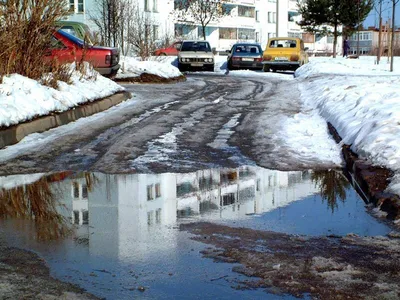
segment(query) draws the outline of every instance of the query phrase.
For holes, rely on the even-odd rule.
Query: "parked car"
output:
[[[46,57],[47,61],[54,59],[61,63],[69,63],[83,60],[91,63],[100,74],[105,76],[112,77],[116,75],[120,67],[119,62],[120,52],[118,48],[112,47],[94,46],[62,30],[59,30],[54,32],[48,56]]]
[[[178,41],[165,48],[161,48],[154,51],[153,55],[158,56],[177,56],[181,47],[182,43],[182,41]]]
[[[210,45],[208,41],[203,40],[199,41],[193,40],[186,40],[182,41],[182,45],[180,51],[178,55],[178,67],[180,71],[184,71],[192,69],[194,70],[197,69],[210,71],[214,71],[215,60],[214,59],[214,55]]]
[[[234,44],[229,52],[227,59],[227,66],[229,70],[240,69],[238,68],[253,69],[263,69],[262,61],[262,57],[263,53],[262,49],[260,45],[256,43],[238,43]]]
[[[271,70],[275,72],[275,71],[280,70],[295,70],[304,64],[308,62],[308,56],[306,52],[308,48],[304,48],[304,43],[300,38],[288,37],[277,37],[275,38],[270,38],[267,43],[266,47],[263,53],[263,60],[262,62],[264,71],[267,72]]]
[[[72,21],[57,21],[56,23],[56,27],[81,39],[86,41],[90,44],[95,44],[94,42],[94,38],[89,28],[86,24],[80,22]]]

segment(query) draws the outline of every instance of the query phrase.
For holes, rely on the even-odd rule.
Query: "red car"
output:
[[[157,56],[177,56],[180,50],[182,43],[182,41],[178,41],[165,48],[158,49],[154,51],[154,55]]]
[[[46,58],[51,59],[55,59],[61,63],[69,63],[83,60],[91,63],[96,71],[108,77],[112,77],[116,75],[120,67],[119,62],[120,53],[118,48],[110,47],[96,46],[85,44],[84,41],[68,33],[61,30],[58,30],[53,34],[52,43],[50,51],[52,53]]]

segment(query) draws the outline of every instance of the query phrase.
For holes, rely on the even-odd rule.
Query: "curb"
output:
[[[60,113],[53,113],[49,115],[37,118],[31,121],[15,125],[0,131],[0,149],[10,145],[16,144],[26,136],[32,133],[38,133],[46,131],[52,128],[68,124],[81,118],[90,116],[96,113],[104,111],[132,97],[129,92],[120,92],[113,95],[81,105]]]
[[[371,202],[382,211],[387,213],[386,218],[390,220],[400,220],[400,197],[394,193],[386,192],[385,191],[393,174],[391,170],[377,166],[375,166],[363,159],[361,159],[351,150],[349,145],[343,144],[342,149],[343,156],[346,164],[346,170],[350,173],[353,180],[357,184],[356,189],[360,191],[370,204]],[[331,134],[337,143],[341,143],[342,139],[332,124],[328,122],[328,128]]]

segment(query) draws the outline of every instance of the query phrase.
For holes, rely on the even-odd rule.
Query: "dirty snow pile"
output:
[[[11,126],[31,119],[38,116],[48,115],[51,112],[60,112],[65,111],[80,104],[109,96],[119,91],[123,91],[125,89],[113,81],[100,75],[94,70],[85,72],[86,76],[75,70],[75,65],[71,64],[72,71],[71,84],[59,81],[59,88],[55,89],[41,84],[38,81],[16,74],[5,76],[0,84],[0,126]]]
[[[383,166],[394,171],[395,175],[388,189],[390,191],[400,195],[400,89],[400,62],[395,58],[394,68],[395,72],[389,72],[389,65],[387,58],[383,58],[380,64],[376,64],[375,57],[361,57],[360,59],[330,58],[312,58],[309,64],[305,65],[296,71],[295,75],[300,82],[301,96],[307,105],[311,105],[320,111],[321,115],[337,129],[345,144],[351,145],[352,150],[375,165]]]
[[[150,57],[149,60],[142,61],[139,57],[130,57],[126,56],[121,58],[120,63],[121,67],[116,77],[120,79],[126,78],[137,77],[144,73],[149,74],[155,75],[159,76],[163,78],[172,78],[181,76],[182,74],[176,66],[174,66],[175,61],[177,58],[176,56],[164,57]]]

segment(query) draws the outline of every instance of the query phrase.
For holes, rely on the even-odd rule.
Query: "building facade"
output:
[[[206,29],[206,38],[217,51],[222,52],[229,50],[235,42],[258,42],[264,48],[269,38],[279,36],[299,37],[305,39],[306,46],[312,51],[332,51],[333,43],[333,38],[321,37],[305,34],[297,24],[301,17],[297,10],[297,1],[293,0],[227,0],[223,5],[227,14],[215,22],[210,22]],[[159,39],[196,39],[203,39],[203,35],[201,25],[187,20],[180,20],[175,17],[174,10],[177,6],[175,1],[169,0],[137,0],[137,7],[149,16],[156,34]],[[94,24],[91,20],[95,15],[102,0],[69,0],[69,6],[71,14],[67,19],[87,23],[92,30],[96,31]],[[338,43],[338,50],[341,50],[341,39]]]

